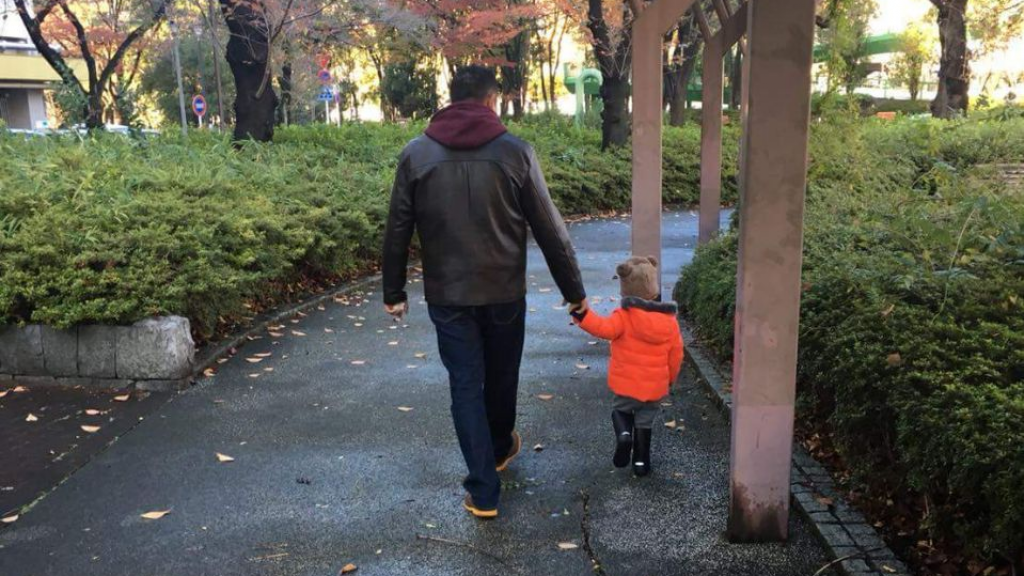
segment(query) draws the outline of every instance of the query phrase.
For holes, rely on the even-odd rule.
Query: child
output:
[[[667,396],[670,384],[677,379],[683,357],[683,343],[676,317],[676,306],[671,303],[661,303],[658,282],[657,260],[653,257],[633,257],[618,265],[616,271],[621,284],[622,305],[607,318],[585,309],[572,311],[573,319],[582,329],[595,336],[611,341],[611,358],[608,371],[608,384],[614,395],[612,421],[616,436],[616,446],[613,462],[616,467],[627,467],[632,456],[634,475],[646,476],[651,472],[650,447],[653,422],[660,411],[660,402]]]

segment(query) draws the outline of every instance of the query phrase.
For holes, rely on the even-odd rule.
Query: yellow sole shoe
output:
[[[514,431],[512,433],[513,441],[513,445],[508,455],[500,462],[496,465],[496,471],[501,472],[507,469],[510,464],[519,453],[522,446],[522,441],[518,432]]]
[[[492,519],[498,516],[498,509],[485,509],[476,507],[472,500],[471,496],[467,494],[464,499],[462,504],[463,508],[477,518],[486,519]]]

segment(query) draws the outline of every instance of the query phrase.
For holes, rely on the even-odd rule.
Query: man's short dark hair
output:
[[[473,100],[482,101],[491,94],[499,90],[499,85],[493,70],[487,67],[476,65],[470,65],[459,68],[456,72],[450,86],[450,93],[452,102],[457,102],[465,100]]]

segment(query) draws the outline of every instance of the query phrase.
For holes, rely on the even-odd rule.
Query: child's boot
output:
[[[650,452],[651,438],[652,430],[649,428],[634,428],[633,449],[633,471],[636,476],[641,477],[646,476],[651,473]]]
[[[614,410],[612,414],[613,427],[616,435],[616,446],[613,459],[613,464],[620,469],[629,465],[633,443],[633,436],[634,414],[627,412]]]

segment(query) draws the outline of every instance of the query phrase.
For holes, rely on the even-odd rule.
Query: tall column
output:
[[[632,87],[632,252],[636,255],[661,257],[662,170],[662,103],[663,88],[662,47],[663,37],[693,4],[694,0],[655,0],[641,9],[633,24]]]
[[[802,255],[802,226],[807,167],[807,148],[815,0],[755,0],[748,5],[748,53],[742,148],[740,222],[734,354],[732,432],[728,534],[733,541],[747,542],[784,540],[788,534],[789,499]]]
[[[722,42],[716,37],[705,43],[702,67],[702,90],[699,225],[698,244],[705,244],[718,234],[721,198],[722,142],[723,49]]]

